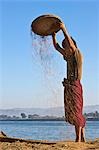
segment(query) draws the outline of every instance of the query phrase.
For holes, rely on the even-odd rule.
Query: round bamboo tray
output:
[[[54,31],[55,32],[58,32],[60,29],[60,23],[62,23],[61,19],[57,16],[53,15],[49,15],[51,14],[47,15],[43,15],[38,17],[34,20],[33,21],[31,25],[31,29],[33,33],[34,31],[34,33],[39,35],[44,36],[52,35]]]

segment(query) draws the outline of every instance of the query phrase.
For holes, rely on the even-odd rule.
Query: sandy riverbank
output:
[[[51,142],[45,141],[29,140],[19,139],[15,138],[11,138],[7,136],[5,136],[1,134],[0,135],[0,150],[99,150],[99,138],[98,138],[93,141],[88,141],[85,143],[78,143],[71,141],[65,141]]]

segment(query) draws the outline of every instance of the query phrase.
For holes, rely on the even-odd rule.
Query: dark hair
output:
[[[77,49],[77,45],[76,42],[72,37],[71,35],[71,38],[73,42]]]

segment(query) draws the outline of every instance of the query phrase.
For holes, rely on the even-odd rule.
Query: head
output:
[[[68,48],[69,46],[69,44],[68,39],[65,38],[62,42],[63,49],[64,48]],[[76,49],[77,47],[77,45],[74,39],[71,37],[72,40],[74,45],[75,45]]]
[[[62,41],[62,46],[63,48],[67,48],[69,45],[69,44],[66,38]]]

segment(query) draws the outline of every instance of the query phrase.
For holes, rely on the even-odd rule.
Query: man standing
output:
[[[85,118],[84,118],[82,113],[83,105],[83,92],[81,82],[80,82],[82,74],[82,56],[80,51],[77,47],[76,42],[72,39],[74,38],[70,37],[65,28],[64,24],[62,23],[60,23],[60,27],[64,34],[65,38],[62,42],[62,47],[57,43],[56,38],[56,33],[53,33],[52,37],[53,41],[53,44],[56,50],[60,52],[63,56],[67,63],[67,80],[65,77],[63,82],[64,90],[64,100],[65,118],[66,122],[68,122],[73,125],[75,126],[76,138],[75,142],[84,142],[85,140],[84,130],[85,124]]]

